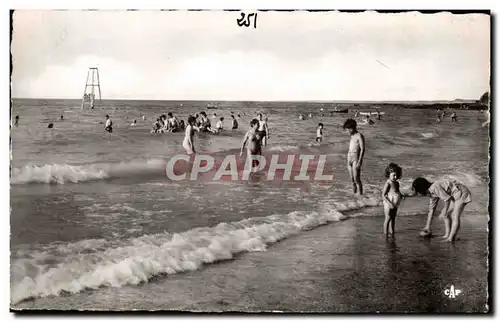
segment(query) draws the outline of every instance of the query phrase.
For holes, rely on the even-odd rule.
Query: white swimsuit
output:
[[[193,130],[192,126],[190,125],[189,124],[186,128],[185,133],[185,137],[182,145],[185,149],[188,154],[193,154],[194,152],[190,144],[189,143],[189,138],[191,137],[191,133]]]

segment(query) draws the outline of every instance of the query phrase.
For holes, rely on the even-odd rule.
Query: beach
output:
[[[249,122],[259,111],[269,117],[270,143],[263,153],[327,155],[334,177],[329,186],[313,182],[303,186],[285,182],[172,182],[164,178],[165,159],[182,152],[182,133],[150,135],[151,124],[156,117],[170,111],[182,119],[204,109],[206,102],[128,101],[105,101],[93,111],[80,111],[78,100],[16,100],[12,115],[21,115],[20,126],[12,128],[11,217],[11,309],[106,310],[154,310],[266,312],[483,312],[487,311],[489,164],[489,127],[482,127],[484,115],[477,111],[458,111],[458,125],[447,119],[436,125],[434,110],[387,108],[382,120],[359,128],[366,138],[367,148],[362,177],[365,188],[364,197],[353,196],[347,172],[345,156],[349,138],[340,125],[354,113],[332,115],[306,103],[222,102],[218,109],[207,111],[229,119],[230,113],[241,114],[240,129],[215,136],[199,134],[195,139],[197,150],[224,156],[238,151]],[[424,226],[428,198],[414,197],[404,200],[397,219],[395,239],[386,240],[382,232],[383,214],[380,197],[385,168],[392,161],[403,167],[402,190],[408,191],[414,177],[423,176],[432,180],[445,176],[463,182],[472,192],[473,202],[466,207],[458,240],[454,244],[444,243],[437,238],[422,238],[417,235]],[[324,143],[319,146],[312,145],[318,121],[325,125]],[[113,118],[114,132],[109,136],[101,123],[107,113]],[[447,297],[445,293],[451,286],[464,292],[454,298]],[[437,237],[443,234],[442,222],[436,218],[433,229]],[[299,122],[298,115],[313,113],[313,118]],[[135,118],[139,124],[136,128],[128,127]],[[48,122],[54,122],[54,129],[47,129]],[[53,121],[63,114],[65,121]],[[371,106],[358,106],[362,110],[369,110]]]
[[[42,299],[25,303],[18,308],[43,309],[50,307],[56,309],[94,310],[121,310],[125,307],[136,310],[164,310],[202,312],[270,312],[274,311],[293,312],[319,312],[324,313],[359,312],[370,313],[383,312],[444,313],[460,312],[479,313],[487,311],[487,250],[485,222],[475,222],[465,219],[463,234],[470,238],[463,237],[453,245],[441,242],[436,238],[421,238],[417,236],[423,218],[407,217],[400,218],[398,225],[403,227],[394,239],[388,241],[379,233],[383,220],[379,217],[366,217],[341,222],[336,225],[320,227],[271,246],[266,252],[246,253],[236,256],[235,261],[221,262],[198,271],[157,279],[134,290],[130,288],[101,290],[101,302],[88,302],[88,293],[73,297],[63,297],[55,301]],[[139,302],[136,295],[142,294],[144,287],[155,293],[166,289],[175,290],[169,297],[145,296]],[[453,300],[443,293],[451,285],[464,291]]]

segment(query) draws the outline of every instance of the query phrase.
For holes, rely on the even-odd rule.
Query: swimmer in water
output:
[[[63,119],[64,119],[62,114],[60,117],[61,122]]]
[[[243,139],[240,153],[240,157],[243,157],[244,150],[247,145],[247,160],[249,159],[254,155],[262,155],[262,138],[258,130],[259,126],[259,119],[252,119],[250,123],[250,129],[245,135],[244,139]],[[258,160],[252,160],[252,166],[258,165]],[[248,147],[247,144],[248,142]]]
[[[399,187],[399,181],[402,175],[402,168],[395,163],[391,163],[385,170],[385,175],[388,179],[385,184],[382,190],[382,197],[384,209],[385,218],[384,225],[384,234],[387,236],[391,234],[394,235],[395,231],[395,220],[398,210],[398,209],[403,197],[400,191]]]
[[[135,127],[137,125],[137,121],[135,120],[134,119],[133,123],[130,124],[130,126]]]
[[[457,121],[457,117],[456,112],[452,112],[451,116],[450,116],[453,123],[456,123]]]
[[[166,115],[168,115],[168,118],[166,122],[166,130],[170,132],[176,132],[180,131],[179,124],[179,122],[177,118],[173,116],[174,115],[170,112]]]
[[[349,175],[350,175],[353,185],[353,192],[362,195],[363,193],[363,189],[361,181],[361,168],[364,156],[365,150],[365,143],[364,136],[358,132],[357,127],[356,121],[352,119],[349,119],[344,122],[343,129],[349,133],[351,137],[349,147],[347,158]]]
[[[258,120],[259,124],[258,131],[262,141],[262,145],[265,146],[268,144],[269,136],[269,130],[267,120],[268,120],[267,117],[264,121],[262,113],[259,113],[258,116]]]
[[[108,133],[112,133],[113,130],[112,127],[113,124],[109,116],[110,115],[106,115],[105,129]]]
[[[234,130],[238,128],[238,123],[235,117],[233,116],[235,115],[231,115],[232,121],[232,129]]]
[[[188,155],[195,154],[196,152],[194,146],[194,131],[197,130],[196,123],[196,118],[193,116],[189,116],[187,122],[188,124],[185,131],[185,137],[183,142],[182,145]]]
[[[221,117],[217,123],[216,122],[216,126],[215,133],[218,133],[223,130],[223,125],[224,117]]]
[[[367,114],[366,119],[364,124],[368,124],[370,125],[374,124],[374,121],[371,120],[369,114],[368,116]]]
[[[52,129],[54,125],[53,123],[49,123],[48,126],[49,129]]]
[[[321,143],[323,138],[323,125],[324,124],[320,123],[319,122],[317,130],[316,141],[317,143]]]
[[[211,128],[211,124],[209,119],[204,111],[200,112],[201,119],[200,122],[200,127],[201,131],[206,132],[212,132]]]
[[[445,229],[444,241],[453,242],[460,228],[460,217],[466,205],[471,202],[471,194],[468,188],[464,185],[454,180],[447,179],[443,178],[432,183],[423,178],[416,178],[412,184],[412,188],[417,195],[430,195],[429,211],[426,224],[420,235],[423,236],[431,236],[431,225],[434,213],[436,209],[439,200],[443,201],[444,205],[439,218],[444,221]]]

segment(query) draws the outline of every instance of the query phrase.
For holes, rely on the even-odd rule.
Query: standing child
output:
[[[431,233],[431,225],[434,213],[436,209],[439,199],[445,203],[439,217],[444,221],[445,227],[445,235],[441,237],[446,241],[453,242],[460,227],[460,216],[467,204],[471,202],[471,194],[468,188],[464,185],[454,180],[446,179],[441,179],[432,183],[425,179],[420,177],[413,181],[412,187],[416,194],[430,196],[430,200],[428,216],[426,224],[420,235],[428,237]]]
[[[382,191],[382,196],[384,208],[385,217],[384,228],[384,234],[388,236],[390,230],[390,234],[394,235],[395,231],[394,227],[395,225],[395,220],[398,210],[400,204],[402,199],[402,195],[399,188],[399,184],[398,180],[402,177],[402,168],[395,163],[391,163],[385,170],[385,175],[388,179],[385,184]]]
[[[112,121],[109,116],[110,115],[106,115],[105,129],[108,133],[112,133],[113,129],[112,126],[113,125]]]
[[[262,113],[259,113],[258,116],[259,127],[258,128],[259,134],[262,139],[262,145],[265,146],[268,144],[269,137],[268,118],[264,119]]]
[[[365,143],[364,136],[357,131],[357,125],[356,121],[352,119],[349,119],[344,122],[343,129],[347,131],[351,136],[347,158],[349,175],[350,175],[353,185],[353,191],[356,195],[356,193],[363,194],[363,189],[360,177],[361,175],[361,168],[364,156],[365,150]]]
[[[318,124],[316,140],[317,143],[321,143],[322,142],[323,134],[323,124],[321,123]]]
[[[196,153],[195,151],[194,144],[194,135],[196,119],[192,116],[189,116],[187,122],[188,124],[185,131],[185,137],[182,145],[183,147],[186,151],[188,155],[190,155]]]

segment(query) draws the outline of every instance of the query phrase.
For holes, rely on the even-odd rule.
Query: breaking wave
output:
[[[11,263],[11,300],[13,304],[35,297],[57,296],[66,293],[76,293],[88,289],[96,289],[100,287],[119,287],[125,285],[135,285],[146,282],[155,276],[199,269],[205,264],[232,259],[234,255],[243,252],[265,251],[270,244],[299,233],[328,223],[342,220],[349,217],[339,212],[380,205],[379,198],[365,197],[358,199],[321,205],[317,211],[296,211],[286,214],[277,214],[264,217],[255,217],[236,222],[223,222],[214,227],[202,227],[175,234],[168,233],[149,235],[123,240],[86,240],[68,244],[58,243],[43,246],[39,251],[18,251],[16,260]]]

